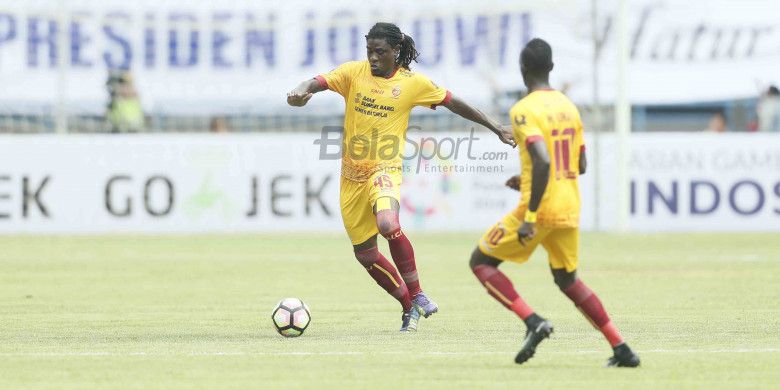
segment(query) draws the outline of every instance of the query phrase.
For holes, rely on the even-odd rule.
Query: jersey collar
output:
[[[388,80],[393,78],[397,73],[398,71],[401,67],[397,67],[391,74],[385,77],[380,77]],[[377,77],[376,75],[375,77]]]

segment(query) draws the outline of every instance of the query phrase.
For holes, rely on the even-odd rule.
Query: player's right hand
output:
[[[312,98],[313,94],[308,92],[300,93],[296,91],[293,91],[287,94],[287,101],[289,105],[299,107],[303,106]]]
[[[507,180],[505,184],[508,187],[514,190],[519,191],[520,189],[520,175],[514,175]]]
[[[535,235],[535,223],[524,222],[518,230],[518,238],[522,246],[525,246],[525,244],[533,239]]]
[[[513,132],[512,133],[511,127],[508,129],[503,125],[499,127],[497,134],[500,140],[504,143],[513,147],[516,147],[516,143]]]

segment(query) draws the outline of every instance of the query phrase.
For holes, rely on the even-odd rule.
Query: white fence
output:
[[[320,160],[320,146],[314,145],[314,134],[259,134],[251,135],[47,136],[1,136],[0,144],[0,234],[26,233],[87,234],[101,233],[184,233],[341,231],[342,227],[338,204],[339,160]],[[640,231],[780,231],[780,136],[754,134],[637,134],[632,137],[631,178],[631,230]],[[516,151],[508,149],[487,132],[477,133],[436,134],[436,142],[412,133],[404,155],[411,156],[402,188],[403,204],[402,222],[407,229],[421,231],[480,231],[515,206],[519,194],[503,187],[504,180],[519,170]],[[593,140],[589,144],[590,163],[599,160],[599,197],[595,197],[596,168],[581,177],[583,210],[581,226],[585,229],[613,230],[616,222],[613,137],[603,136],[597,160]],[[452,147],[461,140],[457,151]]]

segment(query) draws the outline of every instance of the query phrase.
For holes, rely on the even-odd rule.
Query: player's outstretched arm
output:
[[[516,145],[511,129],[509,130],[505,129],[502,125],[456,96],[452,95],[451,100],[443,105],[454,113],[473,122],[483,125],[495,133],[503,143],[515,147]]]
[[[314,93],[326,90],[316,79],[312,78],[313,79],[306,80],[300,83],[297,87],[287,94],[287,101],[289,105],[298,107],[303,106],[310,100]]]
[[[532,166],[531,194],[527,211],[534,215],[533,220],[526,217],[518,232],[520,243],[524,245],[526,240],[532,239],[534,235],[535,218],[535,214],[539,207],[549,180],[550,164],[550,158],[544,141],[537,141],[526,145],[531,158]]]

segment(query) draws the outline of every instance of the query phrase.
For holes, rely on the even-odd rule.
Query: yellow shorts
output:
[[[571,227],[553,228],[541,226],[536,226],[536,233],[533,239],[526,242],[524,246],[519,243],[517,231],[522,223],[513,213],[509,213],[483,235],[479,243],[479,249],[483,254],[504,261],[510,261],[518,263],[525,263],[540,243],[548,254],[548,260],[552,269],[565,269],[568,273],[576,270],[578,265],[579,231],[578,227]]]
[[[373,207],[379,198],[388,197],[396,200],[400,205],[400,187],[403,175],[401,170],[385,170],[374,173],[366,182],[355,182],[342,177],[340,187],[340,204],[344,226],[353,246],[364,242],[378,233]]]

